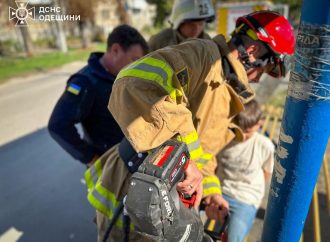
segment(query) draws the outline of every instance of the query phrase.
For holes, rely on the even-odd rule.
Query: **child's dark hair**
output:
[[[148,52],[148,45],[147,43],[141,34],[134,28],[128,25],[120,25],[113,29],[113,30],[109,35],[107,41],[107,49],[110,49],[111,47],[114,43],[118,43],[125,51],[130,47],[133,45],[138,44],[141,46],[145,54]]]
[[[234,123],[238,125],[243,131],[245,131],[250,128],[251,128],[259,122],[263,117],[263,113],[259,104],[254,98],[253,100],[252,100],[244,105],[245,109],[245,110],[241,112],[233,119]]]

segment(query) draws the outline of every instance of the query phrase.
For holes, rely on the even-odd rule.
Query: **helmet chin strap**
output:
[[[264,66],[265,62],[265,61],[261,59],[257,59],[253,62],[250,61],[249,56],[244,46],[241,38],[238,33],[237,35],[233,36],[233,42],[236,46],[239,54],[239,56],[246,71],[252,68],[256,68]]]

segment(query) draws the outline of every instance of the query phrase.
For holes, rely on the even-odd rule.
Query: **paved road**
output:
[[[23,242],[85,242],[96,241],[96,230],[92,220],[95,213],[86,200],[86,189],[82,181],[85,168],[65,153],[50,137],[45,127],[52,109],[57,99],[63,90],[67,77],[81,67],[84,63],[74,63],[52,72],[12,80],[0,87],[0,208],[0,242],[13,242],[18,241]]]
[[[66,80],[69,75],[82,67],[84,63],[82,62],[74,62],[63,67],[46,73],[42,73],[13,79],[0,86],[0,145],[1,145],[28,134],[34,131],[45,127],[52,109],[56,101],[64,89]]]

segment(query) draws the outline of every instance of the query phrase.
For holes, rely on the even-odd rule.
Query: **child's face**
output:
[[[262,121],[260,121],[262,120],[258,121],[258,123],[253,126],[252,127],[245,130],[244,131],[243,133],[244,141],[252,137],[254,133],[255,133],[259,130],[262,125]]]

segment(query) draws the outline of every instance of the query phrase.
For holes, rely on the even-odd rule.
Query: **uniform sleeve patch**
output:
[[[177,78],[180,83],[181,86],[184,87],[188,84],[189,78],[189,74],[187,68],[188,67],[184,67],[183,69],[176,73]]]
[[[78,95],[80,93],[81,87],[75,84],[71,83],[70,83],[67,88],[67,91],[73,93],[71,94]]]

